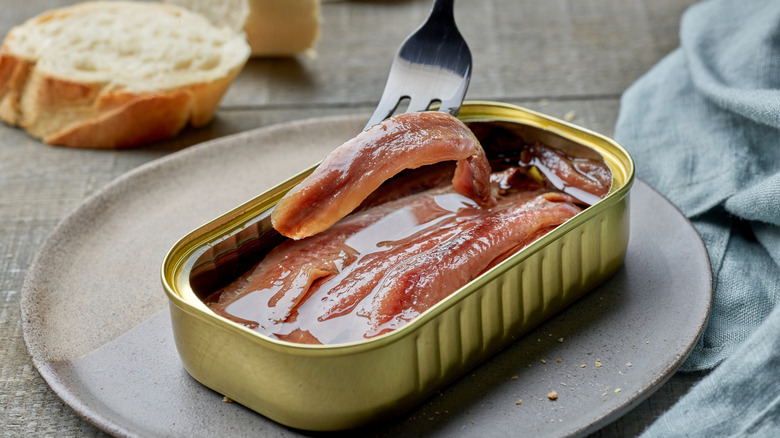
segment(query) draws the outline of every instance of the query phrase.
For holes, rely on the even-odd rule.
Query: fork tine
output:
[[[405,112],[420,112],[428,110],[432,103],[434,99],[428,96],[422,96],[414,95],[416,96],[411,96],[411,100]]]
[[[386,119],[392,115],[398,106],[401,98],[396,95],[390,95],[390,93],[384,93],[373,114],[363,129],[365,130],[378,123]]]
[[[458,90],[450,98],[443,99],[438,110],[442,112],[446,112],[454,116],[457,115],[463,102],[470,80],[470,78],[466,78],[461,84]]]

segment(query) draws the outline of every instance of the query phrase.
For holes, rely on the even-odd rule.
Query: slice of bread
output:
[[[208,123],[224,93],[246,63],[250,50],[242,35],[228,29],[213,26],[202,16],[180,7],[159,3],[108,1],[84,3],[43,13],[10,30],[0,48],[0,118],[11,125],[17,125],[49,144],[90,148],[124,148],[173,136],[188,124],[198,127]]]
[[[202,14],[217,25],[226,26],[236,31],[245,33],[252,52],[252,56],[288,56],[312,51],[319,36],[320,26],[320,0],[164,0],[167,2],[183,6]]]

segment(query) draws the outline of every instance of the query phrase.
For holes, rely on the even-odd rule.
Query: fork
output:
[[[467,44],[455,24],[453,9],[454,0],[435,0],[432,8],[426,21],[405,39],[399,48],[394,58],[380,102],[364,129],[365,130],[391,116],[396,111],[402,99],[410,99],[405,112],[418,112],[428,110],[432,104],[440,103],[438,110],[456,116],[461,106],[471,77],[472,63],[471,54]]]

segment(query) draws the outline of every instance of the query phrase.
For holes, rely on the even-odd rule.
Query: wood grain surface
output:
[[[0,429],[4,436],[100,436],[104,435],[64,405],[39,376],[31,362],[22,338],[19,298],[25,275],[39,246],[56,225],[92,193],[120,175],[144,163],[207,140],[271,124],[299,119],[345,114],[369,114],[378,100],[397,45],[427,16],[430,0],[325,1],[322,8],[322,34],[315,57],[251,60],[223,99],[213,123],[202,129],[186,131],[177,138],[126,152],[75,150],[44,145],[21,130],[0,123],[0,354],[3,358],[0,373]],[[497,100],[518,104],[558,117],[565,117],[587,128],[612,136],[622,92],[678,44],[679,17],[693,0],[461,0],[456,3],[456,21],[472,49],[475,72],[466,98]],[[700,379],[699,375],[677,374],[647,400],[594,436],[636,436]],[[0,34],[40,12],[76,2],[52,0],[4,1],[0,9]]]

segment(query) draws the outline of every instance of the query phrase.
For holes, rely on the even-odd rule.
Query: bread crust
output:
[[[12,125],[18,125],[21,117],[20,101],[33,65],[26,61],[3,53],[2,48],[0,48],[0,119]]]
[[[190,97],[185,91],[178,93],[169,93],[147,96],[137,96],[118,108],[100,113],[96,116],[70,125],[63,129],[42,138],[48,144],[84,148],[124,148],[173,136],[185,127],[190,115],[185,109],[189,107]]]
[[[313,50],[315,44],[319,37],[320,27],[320,0],[248,0],[249,12],[243,28],[252,51],[252,56],[289,56]]]
[[[249,54],[248,45],[242,62],[213,80],[188,84],[173,88],[134,92],[107,82],[87,82],[59,77],[41,69],[38,60],[27,59],[11,50],[11,41],[31,22],[57,19],[58,15],[56,10],[41,15],[10,31],[0,48],[0,119],[9,124],[23,128],[31,135],[49,144],[79,148],[110,149],[127,148],[175,136],[187,125],[198,127],[207,124],[212,118],[221,98],[243,67]]]
[[[221,98],[241,69],[236,68],[226,77],[207,83],[200,83],[176,89],[149,94],[137,94],[107,90],[87,84],[75,83],[47,76],[35,91],[29,90],[26,96],[38,99],[25,105],[27,118],[19,125],[48,144],[80,148],[109,149],[127,148],[176,136],[185,126],[201,127],[210,122]],[[54,130],[39,129],[47,124],[43,120],[53,120],[58,118],[64,121],[56,123],[62,128]],[[64,100],[68,95],[72,99]]]
[[[256,57],[286,57],[301,54],[313,55],[315,46],[320,36],[321,0],[162,0],[167,3],[182,6],[202,14],[217,26],[227,26],[238,32],[243,32],[251,48],[251,56]]]

